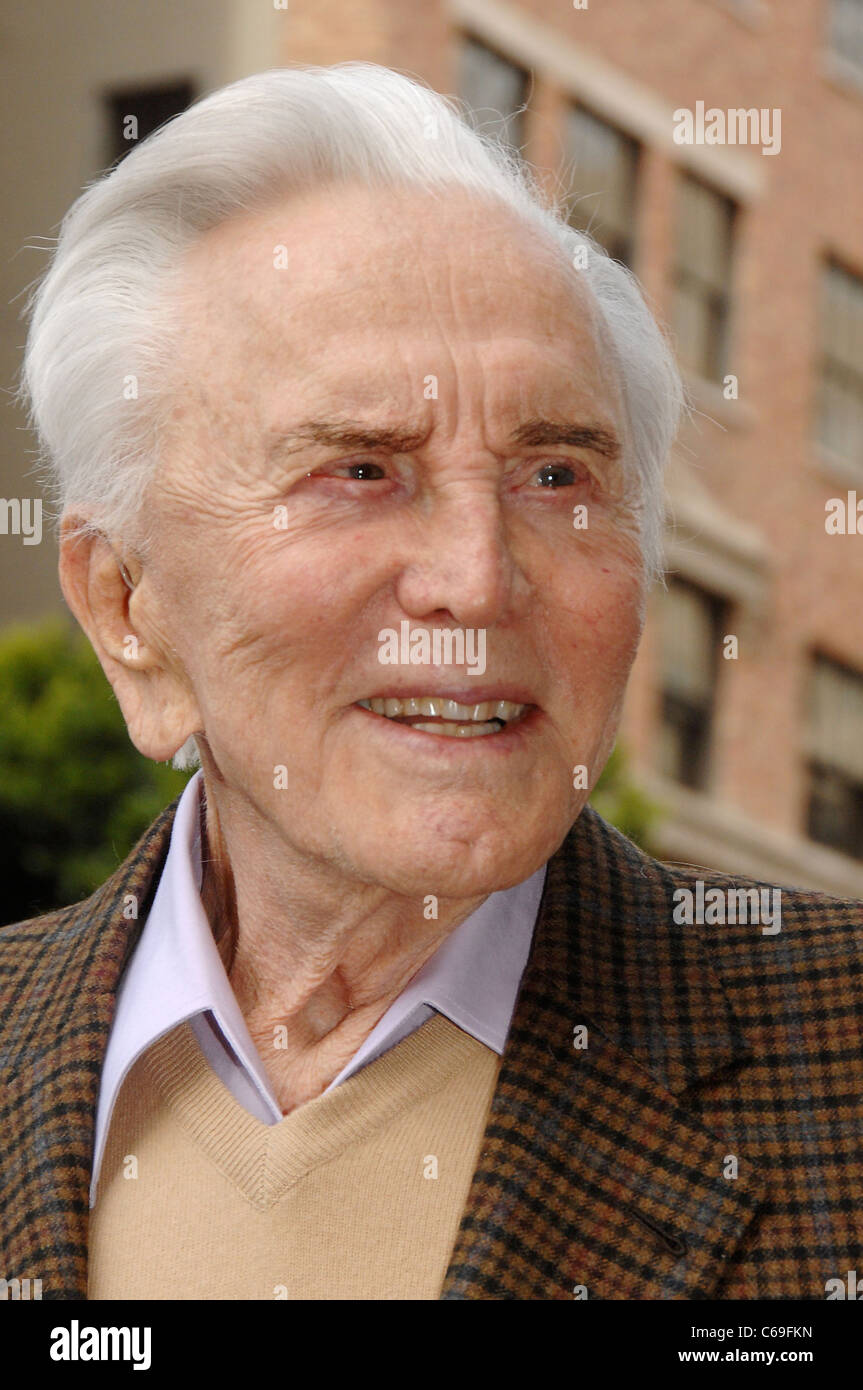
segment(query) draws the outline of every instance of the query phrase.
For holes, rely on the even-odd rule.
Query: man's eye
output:
[[[379,464],[368,462],[361,462],[335,466],[332,470],[333,474],[347,477],[351,480],[362,481],[375,481],[385,479],[386,475],[385,471]]]
[[[577,480],[577,470],[570,465],[563,463],[549,463],[541,467],[534,475],[540,487],[554,488],[572,486]]]

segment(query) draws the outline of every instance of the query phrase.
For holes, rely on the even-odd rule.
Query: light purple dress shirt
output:
[[[102,1159],[115,1102],[128,1071],[152,1043],[188,1019],[213,1070],[241,1106],[265,1125],[278,1123],[283,1115],[256,1047],[251,1038],[226,973],[201,900],[200,773],[189,781],[178,805],[168,853],[144,930],[121,980],[115,1014],[103,1066],[97,1109],[90,1203],[95,1204]],[[327,1089],[331,1090],[421,1026],[436,1010],[499,1054],[503,1052],[523,971],[527,962],[546,873],[545,866],[520,885],[493,894],[450,935],[410,981]]]

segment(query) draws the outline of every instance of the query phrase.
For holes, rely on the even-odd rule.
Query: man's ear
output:
[[[169,656],[171,645],[161,634],[156,600],[145,563],[128,555],[118,554],[104,534],[86,527],[86,519],[78,515],[65,515],[61,527],[59,577],[65,600],[89,639],[121,707],[132,742],[142,754],[156,761],[168,761],[191,735],[201,731],[200,713],[184,671]]]

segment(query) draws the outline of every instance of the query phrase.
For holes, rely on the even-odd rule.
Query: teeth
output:
[[[442,719],[446,723],[431,725],[419,723],[412,726],[426,732],[441,733],[448,729],[459,729],[459,733],[453,736],[463,736],[472,731],[461,728],[465,724],[476,726],[477,732],[493,718],[507,723],[519,717],[527,706],[504,700],[483,702],[475,705],[463,705],[453,700],[440,697],[411,697],[402,699],[389,697],[357,701],[359,705],[377,714],[390,718],[399,718],[424,716]],[[488,725],[489,729],[494,730],[494,726]]]

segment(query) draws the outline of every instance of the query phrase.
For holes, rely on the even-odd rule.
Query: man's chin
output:
[[[431,895],[439,899],[467,899],[503,891],[527,879],[546,862],[564,834],[564,829],[556,842],[538,841],[518,842],[515,836],[495,836],[492,843],[479,837],[474,842],[456,841],[434,845],[390,842],[388,853],[373,866],[367,862],[366,869],[377,883],[400,896],[421,900]]]

